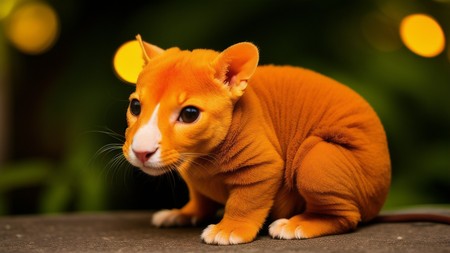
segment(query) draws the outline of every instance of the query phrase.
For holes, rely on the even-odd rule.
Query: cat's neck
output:
[[[263,153],[267,152],[267,144],[275,147],[274,150],[280,150],[278,141],[276,139],[272,124],[269,118],[263,116],[264,113],[256,95],[250,86],[244,95],[235,105],[232,117],[232,122],[225,138],[211,153],[218,158],[222,172],[235,170],[241,167],[251,166],[253,164],[245,164],[253,159],[245,159],[245,157],[255,157]],[[279,156],[279,153],[274,155]],[[238,164],[236,161],[240,161]]]

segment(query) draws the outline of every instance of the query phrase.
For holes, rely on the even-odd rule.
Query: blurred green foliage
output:
[[[127,100],[134,87],[121,83],[115,76],[112,69],[112,57],[118,47],[140,33],[145,40],[164,48],[175,46],[185,49],[206,48],[221,50],[238,41],[251,41],[260,47],[261,64],[286,64],[307,67],[332,77],[352,87],[371,103],[383,121],[389,139],[393,168],[393,184],[386,208],[394,208],[411,204],[450,203],[450,99],[450,60],[446,52],[434,58],[423,58],[414,54],[402,46],[397,30],[401,18],[409,13],[422,12],[430,14],[440,22],[450,41],[448,14],[450,10],[450,3],[446,1],[373,0],[369,1],[346,0],[296,1],[110,1],[107,7],[92,1],[54,1],[49,1],[59,14],[61,25],[61,34],[53,49],[43,55],[31,56],[20,53],[0,36],[0,50],[7,76],[0,76],[1,85],[8,86],[9,102],[8,138],[0,139],[8,145],[8,160],[0,162],[0,214],[39,213],[117,209],[157,208],[179,206],[187,199],[185,187],[179,178],[170,176],[151,178],[123,163],[113,160],[119,149],[95,155],[102,146],[112,143],[122,143],[115,134],[105,135],[104,130],[109,128],[120,134],[124,132]],[[374,15],[384,21],[367,26],[365,21]]]

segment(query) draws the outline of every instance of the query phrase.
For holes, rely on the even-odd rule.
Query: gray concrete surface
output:
[[[22,216],[0,217],[0,252],[182,252],[186,253],[191,252],[300,252],[304,253],[313,252],[418,252],[422,253],[431,252],[450,252],[450,225],[423,222],[407,223],[372,224],[364,226],[352,233],[305,240],[279,240],[273,239],[264,234],[259,236],[256,241],[248,244],[233,246],[213,246],[203,244],[200,239],[201,228],[184,228],[158,229],[150,226],[149,222],[151,213],[143,212],[119,212],[115,213],[79,214],[73,214],[50,216]]]

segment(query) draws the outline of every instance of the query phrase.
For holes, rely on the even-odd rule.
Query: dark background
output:
[[[0,143],[6,148],[0,156],[0,214],[47,213],[60,212],[129,209],[152,209],[179,207],[188,200],[184,183],[175,174],[153,178],[114,158],[121,150],[96,152],[109,143],[120,145],[122,139],[111,132],[122,135],[126,127],[125,113],[133,86],[121,82],[114,74],[112,60],[115,52],[122,43],[131,40],[139,33],[149,42],[164,48],[177,46],[183,49],[206,48],[221,50],[237,42],[250,41],[259,46],[262,64],[286,64],[307,67],[332,77],[356,90],[372,104],[384,124],[388,136],[393,166],[393,182],[386,209],[397,208],[407,205],[434,204],[446,204],[450,202],[450,73],[450,54],[448,48],[435,58],[424,58],[408,50],[402,43],[398,30],[401,18],[413,13],[426,13],[434,17],[441,25],[449,40],[450,1],[389,0],[381,1],[338,0],[278,1],[116,1],[103,2],[82,0],[48,1],[59,16],[60,32],[55,45],[47,52],[37,55],[29,55],[16,50],[0,29],[0,91],[6,107],[2,124],[7,129],[0,137]],[[1,28],[6,24],[6,20],[0,20]]]

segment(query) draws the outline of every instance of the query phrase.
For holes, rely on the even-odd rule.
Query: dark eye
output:
[[[138,116],[140,114],[141,110],[141,108],[140,101],[136,99],[132,99],[132,101],[131,101],[129,106],[131,114],[135,116]]]
[[[199,117],[200,113],[199,109],[193,106],[187,106],[182,109],[179,116],[178,121],[185,123],[191,123],[193,122]]]

